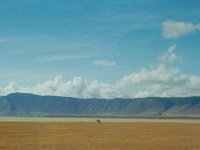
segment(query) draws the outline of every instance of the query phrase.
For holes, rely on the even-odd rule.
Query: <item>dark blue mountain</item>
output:
[[[86,116],[90,117],[94,116],[111,117],[200,117],[200,97],[171,98],[150,97],[146,98],[128,99],[114,99],[110,100],[104,99],[81,99],[69,97],[47,96],[42,96],[30,94],[22,93],[14,93],[6,96],[0,97],[0,116],[38,116],[53,117]]]

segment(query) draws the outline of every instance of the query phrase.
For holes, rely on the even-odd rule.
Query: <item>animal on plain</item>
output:
[[[95,121],[98,122],[96,123],[101,124],[101,121],[99,119]]]

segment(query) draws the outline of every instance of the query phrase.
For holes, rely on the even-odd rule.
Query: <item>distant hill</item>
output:
[[[25,116],[29,117],[34,116],[40,117],[39,116],[51,117],[80,116],[78,117],[85,116],[90,117],[94,116],[111,117],[200,117],[200,97],[173,98],[166,98],[154,97],[131,99],[114,99],[110,100],[102,99],[80,99],[69,97],[47,96],[40,96],[31,94],[19,93],[15,93],[0,97],[0,116]]]

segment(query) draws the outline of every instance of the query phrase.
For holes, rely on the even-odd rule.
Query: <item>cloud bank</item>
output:
[[[44,82],[31,87],[26,87],[18,86],[12,83],[5,87],[0,90],[1,95],[6,95],[10,93],[17,92],[27,92],[42,95],[68,96],[72,97],[83,98],[104,98],[108,99],[117,98],[125,98],[148,97],[153,96],[170,97],[179,96],[177,97],[194,96],[200,96],[200,76],[198,76],[187,74],[180,74],[179,69],[169,68],[162,64],[160,64],[155,67],[151,68],[146,68],[142,69],[138,72],[125,76],[114,84],[102,83],[95,81],[90,82],[80,77],[75,77],[69,81],[64,80],[63,76],[57,76],[53,79]]]
[[[96,81],[88,81],[80,77],[75,77],[71,80],[67,81],[66,82],[63,76],[55,76],[52,80],[44,81],[44,82],[31,87],[19,86],[12,82],[7,86],[0,89],[0,95],[6,95],[15,92],[20,92],[31,93],[41,95],[68,96],[79,98],[103,98],[107,99],[118,98],[127,98],[150,97],[177,97],[196,96],[200,96],[200,76],[193,75],[189,74],[183,74],[176,68],[171,68],[167,67],[166,63],[170,63],[175,61],[179,57],[174,51],[176,44],[170,46],[165,54],[158,59],[162,60],[158,64],[153,67],[149,68],[144,68],[139,71],[125,76],[119,80],[112,84],[104,83]],[[100,61],[97,65],[109,66],[113,64],[109,62]]]
[[[174,39],[182,37],[192,33],[194,33],[198,31],[200,31],[200,24],[195,24],[188,22],[181,22],[169,20],[162,23],[162,32],[164,37],[168,39]]]

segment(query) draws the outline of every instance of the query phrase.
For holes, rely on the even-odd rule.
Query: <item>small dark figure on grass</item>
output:
[[[95,121],[98,122],[96,123],[101,124],[101,121],[99,119]]]

